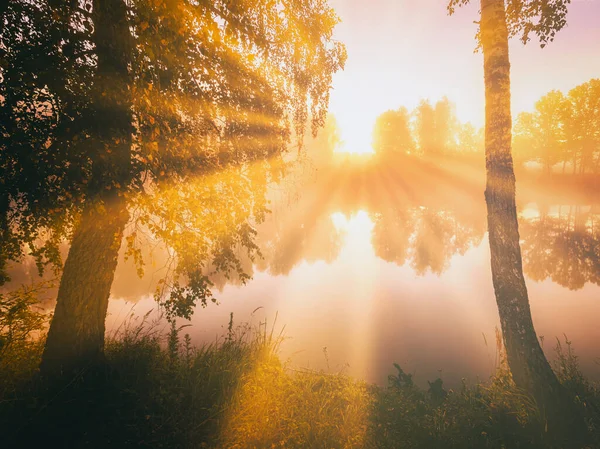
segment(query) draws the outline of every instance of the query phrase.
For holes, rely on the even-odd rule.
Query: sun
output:
[[[354,154],[373,154],[374,152],[372,145],[371,128],[364,123],[356,123],[353,125],[340,125],[340,131],[342,143],[338,148],[336,152]]]
[[[376,119],[357,113],[348,113],[348,111],[334,112],[338,124],[341,140],[341,144],[336,150],[337,153],[357,154],[366,155],[375,153],[372,146],[372,130]]]

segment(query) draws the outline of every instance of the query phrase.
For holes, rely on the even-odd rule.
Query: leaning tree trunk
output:
[[[93,124],[90,133],[90,156],[92,160],[92,173],[85,205],[79,222],[75,230],[59,287],[56,309],[50,327],[41,365],[42,373],[55,374],[85,367],[100,361],[103,354],[105,323],[109,296],[124,230],[128,220],[125,190],[131,179],[131,151],[133,127],[131,100],[131,82],[128,68],[132,48],[126,6],[123,0],[95,0],[93,4],[94,34],[95,49],[97,56],[97,70],[92,91],[90,118]]]
[[[504,0],[481,0],[481,38],[484,60],[486,115],[485,142],[487,179],[485,196],[487,205],[492,277],[509,367],[515,384],[533,397],[547,421],[550,432],[565,424],[563,412],[566,407],[572,411],[571,403],[544,355],[534,329],[522,265],[515,197],[516,190],[511,149],[512,130],[508,36]]]

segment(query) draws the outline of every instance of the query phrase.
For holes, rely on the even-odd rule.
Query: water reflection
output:
[[[209,327],[197,334],[200,340],[218,331],[209,323],[226,321],[226,312],[233,310],[243,320],[257,307],[264,306],[264,319],[271,320],[276,311],[292,339],[284,348],[295,364],[324,369],[347,369],[351,374],[383,383],[393,361],[397,361],[423,380],[440,374],[450,385],[458,385],[461,377],[485,377],[494,369],[495,349],[486,345],[482,333],[491,342],[498,319],[489,266],[483,179],[476,168],[439,167],[426,162],[406,160],[405,164],[384,167],[375,164],[360,168],[349,164],[323,171],[308,183],[292,186],[302,191],[299,195],[272,195],[273,214],[258,229],[258,240],[264,257],[248,267],[254,271],[255,281],[240,289],[222,284],[223,307],[204,311],[194,319],[197,326]],[[578,188],[578,182],[563,184],[522,176],[519,186],[519,219],[525,266],[536,330],[550,342],[565,333],[574,341],[586,375],[597,379],[600,374],[594,360],[599,355],[596,343],[600,333],[592,316],[600,311],[597,281],[600,268],[597,249],[600,241],[595,193]],[[553,358],[551,342],[544,347],[548,357]],[[327,360],[321,350],[327,348]],[[565,200],[575,203],[565,207]]]
[[[383,260],[401,265],[409,263],[418,275],[430,271],[439,275],[448,267],[450,258],[455,254],[463,254],[470,247],[480,243],[485,231],[485,211],[476,190],[477,183],[472,183],[472,191],[460,182],[453,184],[451,175],[445,186],[433,186],[431,180],[432,174],[426,172],[424,167],[418,166],[423,175],[419,183],[407,178],[408,172],[383,171],[378,167],[368,170],[355,170],[341,166],[321,174],[317,181],[303,187],[302,196],[276,195],[272,198],[273,212],[258,229],[257,241],[263,257],[254,264],[246,264],[247,269],[267,272],[273,275],[286,275],[301,262],[324,261],[330,263],[338,258],[343,240],[341,218],[353,216],[363,210],[374,224],[370,240],[376,255]],[[224,286],[221,278],[216,284]],[[409,178],[415,178],[414,171]],[[289,201],[290,196],[297,199]]]
[[[600,284],[600,214],[597,207],[583,206],[543,206],[536,216],[521,219],[522,247],[525,274],[530,278],[537,281],[549,279],[558,284],[574,291],[583,288],[586,283]]]
[[[264,272],[274,276],[287,275],[301,263],[333,263],[338,259],[347,236],[343,221],[363,210],[372,225],[368,237],[376,258],[398,265],[410,267],[418,277],[429,273],[440,275],[450,268],[454,256],[462,256],[471,248],[480,246],[486,232],[486,212],[483,197],[483,171],[473,166],[446,166],[408,158],[387,168],[380,165],[319,165],[317,170],[307,170],[305,166],[298,168],[269,192],[271,213],[257,228],[256,242],[262,255],[252,261],[240,248],[239,257],[243,271],[251,276]],[[573,179],[565,186],[548,185],[525,177],[518,188],[519,220],[525,276],[534,281],[550,280],[559,285],[575,291],[589,283],[600,285],[600,201]],[[140,279],[133,263],[125,260],[123,247],[112,290],[112,297],[134,301],[154,293],[158,282],[167,273],[171,259],[168,249],[148,237],[142,249],[144,259],[150,261]],[[12,281],[4,289],[37,281],[37,271],[33,258],[25,258],[23,263],[10,267]],[[204,270],[219,291],[229,285],[243,285],[243,281],[234,273],[226,277],[209,262]],[[577,204],[564,204],[568,198],[577,200]],[[44,277],[50,280],[54,275],[48,271]],[[64,246],[62,252],[65,257],[68,248]],[[46,295],[52,298],[54,290]]]
[[[370,217],[373,227],[370,239],[375,255],[382,260],[402,266],[409,265],[418,276],[429,272],[439,275],[449,268],[453,256],[462,255],[469,249],[480,245],[486,231],[485,207],[476,187],[466,190],[450,183],[438,187],[440,193],[432,195],[428,184],[411,183],[409,194],[398,185],[392,187],[382,185],[380,181],[337,175],[340,179],[329,178],[326,186],[319,184],[310,189],[303,198],[291,204],[281,200],[274,202],[274,211],[258,229],[258,243],[264,256],[253,263],[247,259],[243,267],[250,272],[263,271],[273,275],[287,275],[298,263],[322,261],[332,263],[338,258],[343,240],[342,230],[331,217],[352,216],[362,209]],[[521,204],[519,217],[524,262],[526,275],[532,280],[541,281],[549,278],[561,286],[577,289],[589,282],[597,284],[600,276],[600,230],[597,210],[589,206],[538,206],[534,203]],[[222,288],[227,283],[240,284],[234,279],[214,278],[215,283]],[[552,199],[541,188],[536,194],[541,203]],[[532,193],[530,186],[527,192],[530,200]]]
[[[443,370],[444,381],[457,386],[462,376],[483,377],[493,371],[494,349],[486,346],[482,334],[491,342],[499,319],[490,275],[483,171],[480,166],[450,162],[444,164],[405,158],[388,165],[347,162],[297,171],[269,191],[271,213],[256,228],[261,257],[251,260],[240,250],[242,269],[254,278],[246,285],[234,275],[228,278],[218,274],[210,264],[204,267],[218,291],[216,295],[221,304],[196,311],[190,332],[197,343],[214,340],[233,311],[238,322],[251,319],[253,311],[261,306],[259,320],[273,321],[275,314],[292,340],[285,344],[283,357],[291,357],[295,365],[336,370],[347,369],[350,374],[384,383],[394,361],[422,379],[433,379]],[[573,340],[586,374],[592,379],[600,377],[594,359],[599,356],[597,344],[600,334],[595,318],[600,312],[600,211],[597,191],[572,178],[562,183],[519,176],[518,203],[522,252],[536,330],[549,341],[565,333]],[[121,258],[113,286],[107,326],[108,331],[120,326],[135,301],[138,314],[157,307],[151,296],[169,264],[169,252],[149,239],[143,250],[149,263],[141,280],[136,276],[134,264]],[[25,263],[13,268],[13,279],[22,283],[35,277],[35,264]],[[552,344],[543,348],[552,359]]]
[[[407,263],[414,269],[416,274],[422,275],[429,271],[439,275],[448,268],[452,256],[456,254],[463,255],[470,247],[478,245],[481,241],[483,236],[483,229],[471,223],[462,222],[451,210],[440,210],[436,211],[420,207],[406,210],[388,210],[384,212],[377,212],[374,216],[375,225],[372,242],[377,256],[386,261],[395,263],[401,266]]]

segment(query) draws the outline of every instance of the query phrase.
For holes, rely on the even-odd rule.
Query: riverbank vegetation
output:
[[[548,45],[566,25],[569,0],[480,0],[475,33],[483,58],[485,97],[485,131],[459,122],[447,97],[433,104],[424,99],[411,114],[405,107],[383,113],[374,125],[373,161],[366,164],[364,142],[346,142],[360,157],[334,156],[343,141],[328,113],[335,75],[345,68],[348,52],[337,36],[340,17],[326,0],[213,1],[153,0],[12,0],[0,9],[0,100],[0,420],[7,447],[257,447],[374,447],[439,448],[598,447],[598,390],[582,377],[568,342],[557,347],[558,363],[551,367],[534,326],[525,274],[536,280],[552,279],[574,290],[598,281],[597,200],[600,148],[598,103],[600,84],[593,79],[565,95],[553,90],[513,123],[509,37]],[[271,274],[289,274],[318,221],[293,217],[285,230],[266,218],[274,211],[274,189],[285,182],[299,182],[280,196],[307,201],[312,218],[322,215],[326,236],[338,236],[335,219],[355,209],[371,213],[374,255],[399,266],[410,265],[418,275],[443,273],[454,254],[464,254],[488,235],[492,282],[502,331],[499,370],[485,383],[449,390],[440,379],[431,379],[424,390],[397,364],[387,386],[370,385],[339,373],[297,371],[278,356],[279,338],[265,328],[229,327],[224,339],[197,349],[175,324],[213,301],[220,286],[233,279],[242,286],[270,263]],[[136,274],[124,279],[126,284],[155,268],[161,251],[164,263],[151,292],[173,328],[166,332],[142,322],[105,341],[107,312],[120,260],[132,260]],[[38,300],[35,290],[9,290],[12,269],[32,260],[37,274],[56,277],[53,314],[32,311]],[[533,210],[516,202],[516,177],[524,188],[533,175],[554,187]],[[294,163],[292,149],[306,162],[305,145],[328,146],[309,170]],[[375,269],[345,270],[341,279],[362,278],[376,285]],[[343,100],[366,119],[360,99],[362,84]],[[328,240],[327,261],[341,251],[340,240]],[[584,187],[581,204],[561,186]],[[448,0],[449,15],[470,0]],[[487,220],[470,205],[484,200]],[[531,263],[531,253],[545,255],[544,263]],[[531,221],[519,230],[519,210]],[[569,201],[551,202],[558,189]],[[544,233],[541,250],[531,241]],[[258,233],[264,223],[277,232]],[[574,205],[563,219],[563,205]],[[363,321],[357,313],[351,328]]]
[[[54,382],[39,378],[38,369],[44,339],[31,339],[43,319],[13,297],[13,311],[20,310],[18,317],[13,314],[12,329],[21,331],[8,336],[8,327],[2,327],[0,417],[3,439],[12,447],[33,447],[50,443],[52,447],[259,448],[553,448],[542,415],[530,398],[513,385],[499,337],[497,344],[498,367],[496,373],[484,382],[450,389],[439,379],[429,381],[425,389],[398,365],[391,367],[388,385],[373,385],[352,378],[341,372],[337,373],[297,370],[277,356],[282,337],[264,322],[257,327],[229,325],[226,335],[212,344],[194,348],[184,330],[173,327],[167,332],[146,320],[132,322],[107,342],[105,362],[101,365],[89,366],[70,378]],[[600,447],[600,388],[585,380],[578,368],[577,359],[568,341],[556,347],[555,372],[585,418],[589,434],[570,436],[582,447]]]

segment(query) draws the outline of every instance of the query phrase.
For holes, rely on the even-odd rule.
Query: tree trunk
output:
[[[485,194],[488,213],[488,225],[493,283],[508,362],[515,384],[528,393],[535,399],[552,432],[564,423],[561,408],[568,403],[565,392],[551,368],[542,350],[534,329],[522,265],[515,197],[516,190],[511,149],[512,125],[511,111],[509,47],[504,0],[481,0],[481,37],[484,59],[486,118],[485,140],[487,180]]]
[[[91,178],[84,208],[79,222],[75,230],[59,287],[56,309],[50,327],[41,365],[42,373],[55,374],[85,367],[100,361],[103,353],[105,324],[109,295],[117,263],[119,249],[128,217],[126,197],[126,190],[131,180],[131,152],[133,125],[131,90],[131,81],[128,67],[132,52],[132,37],[129,30],[126,5],[122,0],[95,0],[93,5],[94,33],[97,58],[97,72],[95,76],[92,103],[89,113],[90,131],[90,156],[93,162]]]
[[[46,373],[58,373],[82,368],[91,363],[98,363],[101,359],[104,341],[105,323],[109,296],[124,228],[128,218],[126,205],[122,198],[116,198],[112,204],[97,203],[86,208],[73,238],[59,287],[57,304],[49,331],[42,362],[42,371]]]

